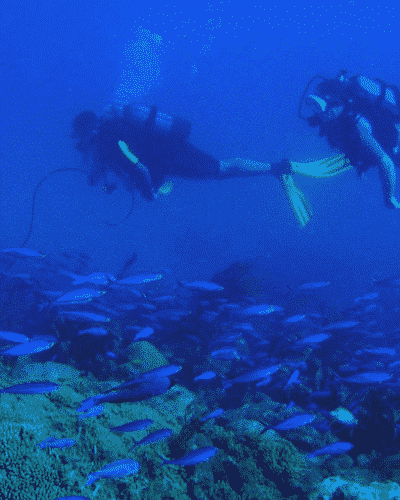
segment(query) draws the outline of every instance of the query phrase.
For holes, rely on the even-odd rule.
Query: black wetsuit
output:
[[[125,182],[125,186],[129,189],[138,189],[146,198],[146,187],[140,184],[141,181],[133,164],[123,153],[118,145],[118,141],[123,141],[128,145],[129,149],[149,171],[154,189],[157,190],[164,182],[166,176],[175,176],[198,179],[209,179],[218,178],[220,174],[220,162],[212,156],[195,147],[178,134],[164,132],[148,120],[144,121],[134,117],[112,116],[100,118],[100,124],[97,134],[90,140],[91,158],[91,171],[89,175],[89,182],[92,186],[97,183],[103,174],[110,170],[114,171]],[[155,108],[151,108],[154,114]]]

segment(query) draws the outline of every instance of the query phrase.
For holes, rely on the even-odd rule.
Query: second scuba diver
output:
[[[396,176],[395,165],[400,166],[399,136],[400,132],[400,92],[397,86],[387,84],[381,80],[376,79],[372,80],[364,76],[358,75],[349,78],[346,70],[342,70],[336,78],[327,79],[317,76],[312,79],[303,95],[299,109],[299,116],[307,121],[310,126],[319,128],[319,134],[326,138],[331,147],[343,153],[361,176],[369,167],[379,166],[385,201],[388,208],[400,208],[400,204],[395,195]]]

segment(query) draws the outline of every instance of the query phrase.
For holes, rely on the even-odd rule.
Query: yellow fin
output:
[[[303,227],[308,223],[312,215],[311,209],[307,206],[307,202],[303,194],[295,185],[293,179],[291,175],[284,174],[282,177],[282,181],[287,195],[289,199],[292,209],[299,223]]]
[[[118,141],[118,144],[120,148],[123,153],[129,160],[135,164],[136,164],[140,161],[139,160],[136,156],[131,153],[127,144],[123,141]]]
[[[348,159],[346,159],[344,154],[338,155],[320,160],[309,162],[291,162],[293,173],[296,173],[313,177],[322,178],[333,176],[353,168]]]

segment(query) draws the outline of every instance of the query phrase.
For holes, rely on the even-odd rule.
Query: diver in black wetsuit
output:
[[[217,179],[222,177],[258,175],[271,172],[271,164],[237,158],[220,161],[188,142],[191,129],[191,125],[188,121],[159,112],[155,106],[126,105],[121,109],[112,107],[106,115],[99,117],[92,111],[82,111],[73,121],[73,137],[79,141],[75,147],[82,153],[84,161],[90,166],[88,181],[90,185],[103,184],[108,192],[113,192],[118,181],[122,181],[124,188],[131,192],[138,190],[145,199],[154,200],[159,194],[168,192],[172,183],[165,183],[166,176],[174,176],[198,179]]]
[[[369,167],[379,165],[386,205],[390,208],[400,208],[400,204],[395,195],[396,174],[395,165],[400,166],[400,150],[399,145],[400,123],[400,91],[396,86],[387,84],[380,80],[373,80],[359,75],[349,78],[346,71],[342,71],[335,79],[325,79],[321,77],[315,77],[310,83],[303,97],[299,110],[300,117],[306,119],[309,125],[313,127],[319,127],[319,134],[326,138],[331,147],[340,150],[357,170],[361,174],[366,171]]]

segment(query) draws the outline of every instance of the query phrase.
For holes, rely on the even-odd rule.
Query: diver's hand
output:
[[[400,208],[400,203],[397,201],[396,197],[392,196],[387,200],[387,204],[388,208],[395,209],[396,209]]]

